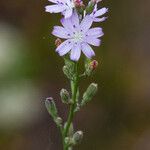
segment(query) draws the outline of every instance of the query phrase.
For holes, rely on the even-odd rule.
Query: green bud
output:
[[[71,69],[72,68],[67,67],[69,66],[64,66],[63,68],[63,72],[67,77],[67,78],[72,80],[74,75]]]
[[[60,93],[61,99],[63,103],[68,104],[71,102],[69,92],[65,89],[61,89]]]
[[[67,77],[67,78],[71,79],[72,78],[72,74],[70,74],[70,72],[67,66],[63,66],[63,72]]]
[[[72,150],[72,146],[74,146],[75,145],[72,137],[66,137],[65,139],[65,143],[68,147],[68,150]]]
[[[49,114],[54,118],[56,118],[58,116],[57,113],[57,109],[54,101],[52,97],[50,97],[46,99],[45,104],[46,107]]]
[[[65,144],[67,145],[71,145],[72,141],[71,143],[72,139],[70,137],[66,137],[65,140]]]
[[[56,120],[54,120],[57,125],[60,126],[61,126],[63,121],[62,122],[62,118],[58,117],[56,118],[54,119]]]
[[[65,66],[63,67],[63,71],[66,76],[70,79],[72,80],[74,77],[75,67],[75,63],[72,61],[66,58],[64,58],[65,62]]]
[[[95,5],[95,2],[94,1],[90,1],[87,7],[86,6],[86,11],[88,14],[92,13]]]
[[[67,137],[65,139],[65,144],[68,145],[69,145],[70,141],[70,139],[71,138]]]
[[[73,140],[74,145],[78,144],[82,141],[83,137],[83,132],[81,131],[77,131],[73,136],[72,140]]]
[[[84,94],[83,93],[83,98],[81,103],[81,107],[82,106],[89,102],[93,97],[96,93],[98,89],[98,85],[94,83],[91,83]]]

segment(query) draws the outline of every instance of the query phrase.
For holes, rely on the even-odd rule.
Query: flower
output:
[[[72,0],[47,0],[55,4],[51,5],[49,5],[45,7],[45,11],[47,12],[54,13],[60,13],[60,12],[65,16],[63,17],[68,18],[72,15],[73,9],[75,6],[74,1]]]
[[[98,10],[97,9],[97,2],[94,7],[94,9],[92,13],[90,15],[93,19],[94,22],[102,22],[106,20],[108,18],[106,17],[97,18],[103,15],[108,12],[108,8],[106,8],[104,7]]]
[[[56,52],[58,52],[60,56],[64,56],[66,54],[70,52],[70,59],[74,61],[78,61],[80,57],[81,53],[81,50],[85,55],[86,57],[90,58],[96,54],[94,52],[90,45],[97,46],[99,46],[101,42],[102,41],[98,38],[102,36],[103,36],[102,28],[98,27],[92,28],[90,29],[91,26],[93,22],[93,19],[89,16],[91,15],[86,15],[80,23],[79,18],[79,17],[76,11],[74,11],[72,16],[70,18],[64,19],[66,18],[61,19],[61,24],[64,26],[54,26],[53,32],[51,33],[57,37],[61,38],[66,39],[63,43],[56,48]]]

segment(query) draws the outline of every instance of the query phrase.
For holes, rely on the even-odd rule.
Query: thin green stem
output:
[[[74,115],[74,111],[76,107],[76,101],[78,86],[78,67],[76,62],[75,64],[75,78],[72,82],[71,80],[71,86],[72,96],[72,100],[73,102],[70,106],[69,115],[67,120],[65,129],[64,130],[64,138],[67,137],[71,123],[72,123]],[[68,146],[66,144],[64,150],[68,150]]]
[[[64,133],[62,125],[61,127],[59,127],[61,133],[63,145],[63,149],[65,149],[65,140]]]

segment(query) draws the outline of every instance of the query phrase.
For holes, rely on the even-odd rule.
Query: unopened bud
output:
[[[45,107],[46,105],[47,110],[51,116],[55,119],[57,116],[57,109],[54,101],[52,97],[48,97],[50,98],[47,98],[45,102]]]
[[[90,67],[93,71],[94,70],[96,69],[98,65],[98,61],[94,60],[90,63]]]
[[[55,122],[58,126],[61,126],[63,121],[62,122],[62,118],[58,117],[54,120]]]
[[[70,79],[74,78],[73,77],[73,75],[70,69],[68,68],[70,67],[64,66],[63,69],[64,74]]]
[[[73,135],[73,139],[72,137],[74,145],[78,144],[82,141],[83,137],[83,132],[82,131],[78,131]]]
[[[85,74],[88,76],[90,76],[96,69],[98,65],[98,62],[95,60],[94,60],[90,62],[85,65],[85,70],[86,68]]]
[[[79,14],[82,14],[85,9],[85,6],[82,0],[74,0],[74,4]]]
[[[61,99],[63,103],[68,104],[70,103],[70,97],[69,92],[65,89],[61,89],[60,93]]]
[[[82,106],[89,102],[93,97],[96,93],[98,89],[98,85],[94,83],[91,83],[84,94],[83,93],[83,98],[81,104]]]
[[[89,15],[90,14],[93,12],[95,4],[96,4],[95,0],[91,0],[88,4],[88,6],[86,7],[86,11]]]
[[[62,42],[60,38],[58,38],[55,40],[55,44],[57,48]]]
[[[65,143],[66,145],[70,145],[71,141],[71,138],[67,137],[65,139]]]

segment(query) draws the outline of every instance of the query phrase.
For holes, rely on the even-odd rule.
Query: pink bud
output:
[[[55,41],[55,44],[57,48],[62,42],[61,39],[57,38]]]
[[[90,63],[90,67],[93,71],[94,70],[96,69],[98,65],[98,61],[94,60]]]

